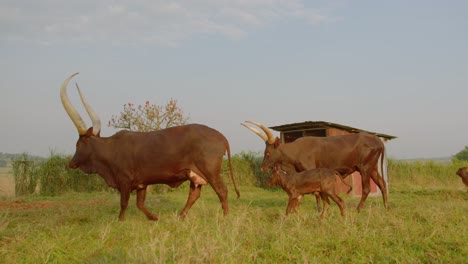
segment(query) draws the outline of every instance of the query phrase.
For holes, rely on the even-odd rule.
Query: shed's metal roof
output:
[[[336,128],[344,130],[352,133],[365,132],[376,135],[376,136],[384,138],[390,140],[398,137],[390,135],[374,132],[368,131],[352,127],[325,121],[304,121],[306,122],[288,124],[269,127],[276,131],[282,132],[296,130],[316,129],[319,128]]]

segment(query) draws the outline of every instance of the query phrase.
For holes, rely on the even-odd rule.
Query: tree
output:
[[[173,99],[170,99],[165,106],[159,106],[155,104],[152,104],[148,101],[143,105],[136,106],[132,103],[124,104],[124,109],[119,116],[112,116],[112,117],[108,124],[109,127],[122,128],[132,131],[137,131],[144,132],[163,129],[174,126],[186,124],[189,118],[184,116],[182,109],[177,105],[177,101]]]
[[[112,116],[111,120],[107,123],[109,127],[120,128],[126,129],[132,131],[144,132],[158,130],[174,126],[187,124],[189,118],[184,116],[182,109],[177,105],[177,101],[173,99],[170,99],[165,106],[159,106],[155,104],[151,104],[147,100],[144,105],[140,105],[136,106],[132,103],[124,104],[124,110],[120,112],[120,116]],[[164,185],[159,185],[154,189],[158,193],[164,193],[168,191],[168,186]],[[152,191],[152,188],[148,188],[148,191]]]
[[[456,154],[455,154],[453,158],[457,160],[464,161],[468,161],[468,146],[465,146],[463,150],[462,150]]]

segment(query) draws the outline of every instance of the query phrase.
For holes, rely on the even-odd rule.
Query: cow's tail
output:
[[[235,191],[237,195],[237,199],[241,198],[240,197],[240,193],[237,187],[233,171],[233,168],[231,160],[231,156],[229,143],[226,140],[226,150],[227,152],[228,162],[231,178],[232,181],[235,189]]]
[[[338,172],[335,173],[339,176],[339,177],[343,184],[349,187],[349,191],[348,189],[347,194],[349,194],[353,189],[352,185],[350,185],[347,183],[345,181],[342,175]]]
[[[378,165],[378,169],[380,169],[379,173],[381,176],[383,181],[387,188],[387,192],[388,190],[388,173],[386,167],[389,167],[387,166],[386,165],[386,151],[384,142],[382,140],[382,152],[379,159],[380,159],[380,168]],[[386,180],[387,178],[387,182]]]

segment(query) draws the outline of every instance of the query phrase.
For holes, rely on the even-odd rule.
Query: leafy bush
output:
[[[465,146],[463,150],[462,150],[456,154],[455,154],[453,158],[454,160],[463,161],[468,161],[468,146]]]
[[[86,174],[79,170],[73,170],[67,167],[71,158],[52,154],[46,161],[33,161],[28,158],[28,155],[25,154],[12,162],[15,181],[15,190],[17,196],[26,195],[34,193],[37,189],[40,195],[49,196],[56,196],[70,191],[83,192],[87,192],[107,190],[108,188],[102,178],[94,174]]]
[[[236,181],[239,185],[249,186],[266,187],[266,183],[268,179],[268,175],[260,170],[260,166],[263,158],[259,153],[253,152],[242,152],[232,156],[232,163],[235,177]],[[228,164],[226,158],[223,162],[222,172],[225,177],[229,177],[229,169]]]
[[[67,166],[70,161],[71,157],[64,157],[56,155],[52,155],[48,160],[40,164],[38,172],[40,187],[40,195],[55,196],[71,191],[82,192],[100,191],[108,189],[108,188],[103,179],[99,176],[95,174],[86,174],[80,170],[71,169]]]
[[[38,175],[41,183],[40,190],[40,195],[54,196],[59,195],[66,191],[69,188],[66,185],[66,167],[63,161],[63,158],[58,156],[51,156],[48,160],[43,163],[39,165]]]

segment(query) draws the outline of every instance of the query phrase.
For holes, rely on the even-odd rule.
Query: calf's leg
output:
[[[286,215],[289,215],[294,208],[296,212],[296,208],[298,205],[298,201],[296,197],[290,196],[288,202],[287,208],[286,211]]]
[[[320,215],[320,218],[318,219],[322,220],[327,212],[329,208],[330,204],[330,202],[328,196],[324,192],[320,192],[320,194],[323,204],[323,209]]]
[[[317,211],[318,212],[320,213],[322,211],[321,198],[320,193],[318,192],[314,192],[314,195],[316,199]]]
[[[301,200],[303,196],[304,195],[300,195],[296,197],[294,205],[294,209],[295,213],[298,213],[299,209],[299,207]]]
[[[338,206],[340,210],[340,212],[343,218],[345,218],[346,214],[345,212],[345,208],[344,201],[337,195],[333,193],[328,193],[328,195]]]

